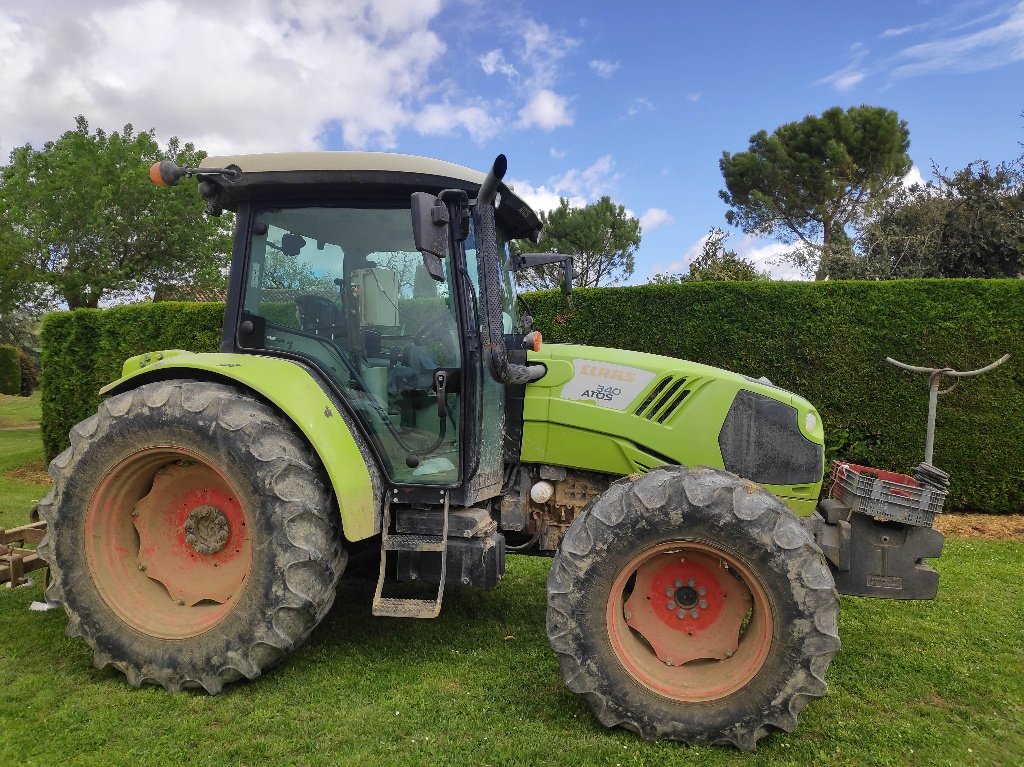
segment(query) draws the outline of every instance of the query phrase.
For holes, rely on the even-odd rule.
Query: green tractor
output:
[[[792,731],[805,703],[826,693],[825,672],[837,650],[838,590],[878,596],[931,598],[937,577],[920,559],[940,554],[941,535],[927,527],[870,519],[851,527],[849,509],[833,499],[816,512],[824,471],[822,420],[811,403],[768,382],[687,361],[623,350],[542,343],[516,296],[514,273],[537,265],[561,263],[571,286],[572,259],[554,254],[516,254],[509,243],[539,236],[539,218],[503,181],[504,156],[485,174],[440,161],[392,154],[323,152],[208,158],[200,168],[154,165],[153,180],[169,184],[194,175],[210,215],[233,210],[237,223],[220,353],[159,350],[129,359],[95,414],[71,431],[71,446],[51,463],[54,489],[38,507],[49,528],[39,551],[53,571],[47,595],[70,615],[68,632],[92,645],[96,668],[116,667],[131,684],[220,691],[227,682],[258,677],[301,645],[329,610],[348,560],[378,574],[372,615],[427,618],[439,615],[445,585],[494,588],[504,574],[506,552],[553,557],[548,583],[547,632],[568,688],[583,695],[601,724],[631,729],[644,737],[733,744],[747,750],[773,729]]]

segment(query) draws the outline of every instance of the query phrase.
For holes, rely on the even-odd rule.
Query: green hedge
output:
[[[18,351],[15,347],[7,345],[0,345],[0,394],[15,395],[20,394],[21,388],[21,366]]]
[[[160,302],[119,307],[105,310],[83,309],[46,315],[42,328],[42,437],[47,456],[50,460],[69,445],[68,435],[71,427],[94,413],[100,400],[98,389],[120,376],[123,363],[126,358],[148,351],[175,348],[197,351],[216,351],[219,347],[224,310],[224,303],[194,303]]]
[[[979,367],[1008,352],[1014,358],[1000,370],[967,382],[939,402],[935,463],[954,475],[949,507],[990,512],[1020,512],[1024,506],[1024,433],[1020,426],[1024,403],[1024,280],[908,280],[888,282],[770,283],[720,283],[649,286],[575,291],[571,310],[557,291],[526,295],[526,300],[547,340],[626,348],[685,358],[771,379],[774,383],[802,394],[819,407],[825,422],[828,460],[839,458],[904,472],[923,458],[928,391],[925,377],[903,372],[883,362],[886,356],[930,366]],[[99,387],[118,376],[124,358],[145,351],[176,347],[208,352],[218,347],[223,304],[167,304],[50,314],[43,326],[43,437],[50,457],[65,447],[69,428],[95,411]]]
[[[928,395],[927,377],[902,371],[884,362],[887,355],[911,364],[975,369],[1009,352],[1013,359],[997,371],[965,382],[956,391],[939,398],[934,463],[952,474],[949,508],[993,512],[1022,512],[1024,495],[1024,280],[904,280],[881,282],[771,283],[703,283],[574,291],[572,308],[554,291],[528,295],[525,299],[547,340],[626,348],[693,360],[768,379],[807,398],[819,408],[826,426],[827,456],[905,472],[923,459]]]
[[[26,397],[30,396],[40,385],[40,373],[38,364],[29,353],[22,349],[18,349],[19,364],[21,373],[20,394]]]

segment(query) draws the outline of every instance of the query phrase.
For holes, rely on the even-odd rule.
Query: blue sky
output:
[[[215,153],[323,148],[388,150],[433,156],[484,170],[499,151],[509,156],[509,180],[539,207],[551,207],[562,194],[580,205],[607,193],[646,224],[633,282],[644,282],[654,272],[683,270],[711,226],[725,226],[718,161],[723,150],[743,151],[751,134],[835,106],[867,104],[893,109],[909,123],[912,160],[925,180],[933,163],[953,169],[977,159],[1008,160],[1020,156],[1024,122],[1024,2],[686,2],[481,2],[477,0],[319,0],[229,0],[213,5],[175,0],[44,0],[0,13],[0,154],[25,141],[40,144],[72,126],[75,113],[85,113],[94,125],[114,130],[126,122],[192,141]],[[782,246],[735,233],[729,243],[767,268]],[[786,267],[770,266],[778,277],[792,274]]]

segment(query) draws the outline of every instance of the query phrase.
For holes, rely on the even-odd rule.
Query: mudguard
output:
[[[124,363],[121,378],[100,389],[102,395],[119,393],[158,378],[167,379],[169,370],[196,371],[244,386],[268,400],[291,420],[311,444],[326,469],[339,505],[345,537],[351,541],[361,540],[380,532],[380,521],[376,474],[367,463],[373,458],[361,450],[352,432],[348,419],[338,409],[316,381],[305,369],[288,360],[261,356],[218,353],[195,353],[179,350],[167,350],[134,356]]]

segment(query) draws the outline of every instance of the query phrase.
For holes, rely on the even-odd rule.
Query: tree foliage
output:
[[[840,268],[844,276],[866,278],[935,277],[1012,277],[1024,274],[1024,157],[1012,162],[994,165],[980,160],[952,173],[934,169],[935,182],[905,190],[881,209],[861,230],[856,255]]]
[[[559,207],[549,212],[541,212],[540,218],[543,225],[537,250],[541,252],[563,253],[574,257],[575,287],[595,287],[612,285],[628,279],[635,269],[634,256],[641,240],[641,228],[638,220],[627,213],[624,206],[614,204],[607,195],[596,202],[580,208],[571,208],[567,199],[561,198]],[[556,265],[522,270],[516,277],[520,285],[529,289],[557,288],[562,282],[562,266]]]
[[[653,284],[670,284],[701,281],[730,281],[771,280],[767,273],[759,271],[753,263],[740,257],[735,251],[727,248],[725,244],[730,234],[717,227],[713,227],[704,240],[700,254],[691,263],[687,274],[657,274],[648,281]]]
[[[819,116],[809,115],[800,121],[783,124],[770,135],[762,130],[750,137],[748,150],[735,154],[724,152],[719,163],[726,187],[719,195],[730,207],[726,219],[748,233],[772,236],[802,245],[805,252],[816,252],[822,259],[815,276],[820,279],[828,276],[826,269],[832,239],[901,187],[901,180],[911,168],[908,127],[893,110],[863,105],[844,110],[835,106]]]
[[[97,306],[100,300],[125,297],[158,285],[223,285],[230,246],[224,222],[202,216],[203,203],[190,184],[168,189],[154,186],[147,175],[150,164],[165,159],[196,166],[205,153],[172,137],[162,150],[151,131],[136,134],[130,123],[120,132],[91,131],[84,116],[77,117],[75,128],[37,150],[28,144],[12,151],[9,164],[0,170],[0,281],[0,302],[10,290],[50,291],[50,297],[63,299],[70,308]]]

